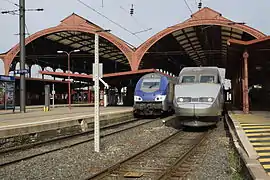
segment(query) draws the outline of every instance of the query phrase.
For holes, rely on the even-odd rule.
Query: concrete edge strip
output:
[[[257,159],[252,159],[249,157],[248,156],[246,152],[239,143],[239,137],[236,136],[237,131],[236,129],[236,133],[231,126],[232,125],[228,122],[229,120],[233,122],[233,121],[229,115],[226,115],[225,120],[229,128],[230,133],[233,139],[234,146],[235,146],[238,152],[241,157],[241,159],[245,162],[245,166],[246,166],[249,173],[252,177],[253,179],[258,180],[270,180],[270,178],[260,163]],[[241,144],[241,140],[240,138],[240,142]],[[233,125],[235,125],[234,123]]]
[[[36,122],[26,123],[12,125],[8,125],[6,126],[0,127],[0,131],[4,130],[8,130],[8,129],[24,127],[28,125],[32,126],[37,125],[49,124],[49,123],[53,122],[53,123],[69,121],[77,120],[82,119],[92,118],[95,116],[92,114],[90,115],[83,115],[71,117],[60,118],[56,119],[45,120]],[[129,113],[133,111],[131,110],[124,110],[126,111],[121,111],[107,112],[101,113],[100,116],[105,116],[117,114]]]

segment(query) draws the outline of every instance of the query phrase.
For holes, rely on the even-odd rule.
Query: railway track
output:
[[[11,158],[6,158],[2,160],[1,159],[0,166],[4,166],[32,158],[38,156],[39,156],[67,148],[74,146],[94,140],[94,138],[93,134],[94,130],[92,128],[91,130],[77,134],[58,138],[41,142],[34,143],[29,145],[24,145],[19,147],[11,148],[0,151],[0,156],[5,157],[9,157]],[[150,123],[160,119],[131,119],[133,120],[128,120],[123,122],[117,123],[110,125],[102,127],[101,128],[102,130],[100,136],[103,137],[109,136],[118,133]],[[65,145],[59,145],[58,147],[48,148],[44,148],[47,150],[40,151],[36,151],[36,152],[25,155],[20,156],[16,158],[13,158],[13,156],[17,156],[18,152],[22,152],[24,150],[31,150],[36,148],[40,148],[45,147],[43,146],[49,147],[54,144],[54,145],[58,143],[61,144],[61,143]],[[63,143],[63,141],[67,141],[67,142],[68,143]],[[78,138],[78,140],[74,140],[74,138]],[[71,141],[69,144],[68,140],[69,141]]]
[[[87,179],[121,179],[131,177],[129,178],[152,179],[169,179],[174,178],[178,179],[185,176],[191,169],[193,164],[192,155],[195,153],[200,153],[197,149],[204,141],[210,132],[199,132],[195,133],[179,131],[168,137],[156,144],[108,168],[96,174],[86,178]]]

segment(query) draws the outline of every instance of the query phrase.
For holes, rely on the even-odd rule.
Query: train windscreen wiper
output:
[[[151,88],[157,85],[157,83],[155,83],[151,85],[148,87]]]

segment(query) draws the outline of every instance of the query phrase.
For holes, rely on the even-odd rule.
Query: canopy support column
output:
[[[247,51],[246,50],[243,54],[243,61],[244,59],[243,66],[243,87],[242,85],[243,89],[243,112],[246,114],[250,113],[249,112],[249,103],[248,86],[248,59],[249,55]]]

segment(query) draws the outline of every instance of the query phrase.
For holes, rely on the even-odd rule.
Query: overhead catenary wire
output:
[[[10,0],[2,0],[8,2],[9,2],[9,3],[14,5],[18,7],[19,7],[19,4],[16,3]]]
[[[133,35],[140,40],[143,41],[141,38],[129,30],[118,23],[112,20],[95,9],[87,4],[80,0],[76,0],[85,6],[98,14],[108,20],[122,29],[128,32]]]
[[[191,13],[192,14],[193,13],[191,9],[186,0],[184,0],[185,3],[187,7]]]
[[[134,34],[138,34],[144,32],[146,32],[153,29],[151,28],[147,28],[142,24],[133,16],[131,16],[136,23],[142,28],[145,29],[140,31],[134,32],[132,33]],[[129,13],[126,9],[121,6],[120,7],[121,9],[127,13]]]

